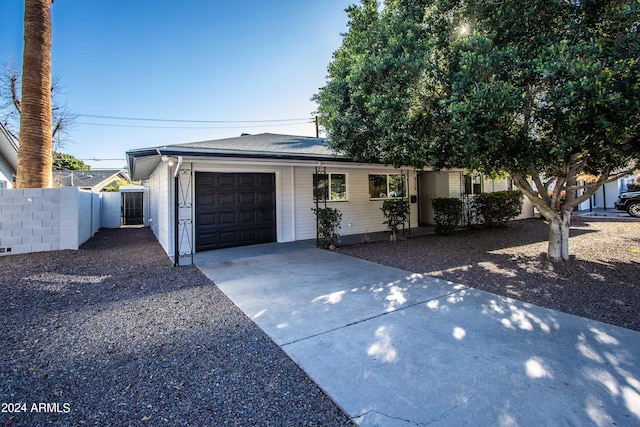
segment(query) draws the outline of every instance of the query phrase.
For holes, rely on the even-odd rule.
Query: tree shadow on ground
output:
[[[546,256],[548,225],[540,220],[526,220],[512,222],[509,227],[495,229],[469,230],[447,236],[430,235],[412,238],[397,242],[379,242],[340,248],[342,253],[407,270],[425,274],[542,306],[640,331],[640,282],[638,278],[640,255],[637,251],[637,234],[640,230],[640,223],[610,222],[581,222],[572,226],[570,236],[571,260],[558,263],[550,262]]]

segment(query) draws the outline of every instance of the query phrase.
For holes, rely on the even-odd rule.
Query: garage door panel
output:
[[[198,195],[197,198],[197,202],[201,205],[203,206],[208,205],[213,205],[214,203],[214,196],[210,194],[204,194],[202,195]]]
[[[276,230],[275,199],[275,174],[257,173],[222,173],[196,172],[196,251],[272,242],[277,240]]]
[[[252,193],[243,192],[245,193],[239,193],[239,203],[244,205],[246,204],[250,205],[254,205],[256,202],[256,197],[255,193],[251,192]]]
[[[219,214],[219,220],[217,224],[218,225],[222,226],[229,225],[234,225],[238,223],[237,218],[237,213],[233,212],[223,212]]]
[[[240,220],[239,222],[243,224],[252,223],[256,223],[257,217],[256,212],[254,211],[249,211],[245,212],[240,212]]]
[[[256,193],[258,203],[272,203],[273,199],[273,195],[272,193],[264,192],[258,192],[260,193]]]
[[[236,194],[234,193],[220,193],[218,196],[219,200],[218,204],[221,206],[234,206],[236,203]]]
[[[214,181],[214,186],[217,180],[217,185],[222,188],[225,187],[235,187],[236,183],[236,180],[233,174],[217,174],[213,181]]]
[[[236,231],[225,231],[219,233],[219,244],[221,245],[225,245],[234,244],[237,240]]]

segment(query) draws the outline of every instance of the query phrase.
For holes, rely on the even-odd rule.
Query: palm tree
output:
[[[52,42],[51,15],[51,5],[54,0],[25,0],[24,50],[23,55],[22,92],[19,141],[18,164],[16,183],[18,188],[50,188],[52,184],[52,135],[51,84],[51,46]]]

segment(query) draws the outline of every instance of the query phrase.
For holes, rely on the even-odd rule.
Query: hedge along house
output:
[[[164,249],[176,264],[190,264],[194,253],[214,249],[274,242],[289,242],[316,238],[317,226],[313,208],[319,205],[337,208],[342,214],[341,235],[349,235],[386,230],[381,209],[384,200],[401,197],[410,200],[411,212],[407,227],[433,223],[433,213],[430,209],[430,199],[436,197],[462,197],[465,179],[462,171],[417,172],[409,168],[399,169],[384,165],[358,163],[327,148],[322,138],[269,134],[258,134],[218,140],[197,142],[131,150],[127,154],[130,175],[132,180],[143,180],[149,188],[148,223]]]

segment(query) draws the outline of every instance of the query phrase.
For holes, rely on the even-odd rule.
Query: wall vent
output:
[[[9,253],[11,252],[11,248],[9,247],[0,247],[0,254],[5,253]]]

